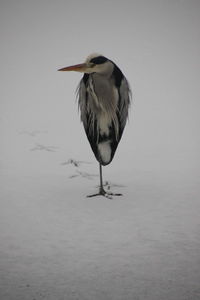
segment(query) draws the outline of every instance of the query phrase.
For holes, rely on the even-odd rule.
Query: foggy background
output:
[[[199,81],[200,59],[200,4],[199,0],[151,1],[46,1],[0,0],[0,37],[1,41],[0,72],[0,117],[1,225],[1,299],[116,299],[161,299],[174,300],[199,299],[199,249],[200,143],[199,131],[200,85]],[[82,75],[74,72],[66,73],[56,72],[59,68],[83,62],[87,56],[94,52],[98,52],[113,60],[120,68],[129,81],[133,96],[129,119],[113,162],[104,169],[105,179],[122,186],[124,197],[109,203],[105,199],[85,200],[85,196],[95,189],[98,182],[98,167],[79,119],[75,92]],[[61,232],[65,240],[83,236],[89,245],[91,260],[97,268],[91,269],[82,256],[84,252],[81,240],[76,240],[70,249],[59,240]],[[149,251],[147,244],[148,237],[157,244],[163,241],[162,255]],[[103,265],[107,265],[113,253],[117,260],[107,270],[105,282],[96,280],[95,276],[104,278]],[[123,243],[128,243],[123,257],[125,264],[119,259],[115,244],[120,248]],[[147,240],[140,239],[137,234],[131,241],[125,240],[139,227]],[[78,170],[69,164],[69,158],[86,162]],[[162,283],[159,281],[162,271],[171,261],[172,269],[168,267]],[[152,265],[146,262],[154,256],[161,258]],[[102,250],[106,258],[99,261],[98,247]],[[86,227],[78,228],[80,218],[85,225],[85,215],[88,223]],[[65,222],[73,223],[72,231],[67,231]],[[90,233],[97,239],[99,246],[95,248]],[[64,266],[71,250],[71,264]],[[84,174],[95,174],[92,180],[86,179]],[[52,244],[43,245],[44,239],[52,239]],[[133,259],[131,249],[139,249],[137,254]],[[120,278],[116,277],[116,267],[119,273],[124,271]],[[117,230],[120,236],[112,244]],[[139,256],[141,249],[146,249],[145,255]],[[54,256],[58,255],[62,261],[58,263]],[[53,281],[58,288],[51,291]],[[83,276],[79,275],[84,267],[86,271]],[[160,231],[154,241],[154,236],[156,230]],[[109,251],[106,242],[111,240]],[[140,226],[136,220],[141,215]],[[85,276],[90,279],[86,282],[82,281]],[[171,256],[164,261],[171,249]],[[170,242],[175,248],[168,249]],[[157,263],[160,268],[153,270]],[[27,243],[34,247],[26,248]],[[117,217],[113,219],[113,210]],[[59,284],[59,275],[63,281]],[[41,218],[37,221],[38,212]]]

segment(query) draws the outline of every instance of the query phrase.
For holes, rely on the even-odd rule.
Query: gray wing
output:
[[[80,112],[80,116],[82,123],[83,121],[84,127],[87,125],[87,98],[86,85],[83,77],[81,80],[77,89],[78,104]]]
[[[91,116],[91,112],[89,107],[88,106],[88,93],[87,89],[88,79],[89,76],[85,73],[79,85],[77,90],[78,102],[80,112],[80,116],[81,120],[83,123],[84,127],[88,140],[95,155],[97,160],[99,160],[98,152],[97,147],[98,134],[97,133],[97,126],[96,122]],[[91,128],[94,128],[94,131],[91,130]]]
[[[118,116],[120,128],[120,135],[122,135],[126,122],[128,118],[128,113],[130,105],[131,94],[131,90],[128,82],[126,78],[124,77],[121,82],[120,86],[118,89],[119,96],[118,111],[119,116]],[[120,137],[121,139],[121,136]]]
[[[130,105],[131,94],[131,90],[128,82],[126,78],[124,76],[119,87],[118,88],[119,99],[118,104],[118,118],[120,139],[122,134],[128,118],[128,113]],[[80,112],[80,117],[86,131],[89,130],[90,122],[89,123],[89,118],[88,97],[88,93],[86,87],[86,85],[88,81],[88,75],[87,78],[84,74],[84,76],[80,82],[80,83],[77,90],[78,94],[78,101]]]

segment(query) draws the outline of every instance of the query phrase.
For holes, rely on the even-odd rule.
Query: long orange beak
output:
[[[72,71],[83,72],[85,71],[87,66],[86,65],[84,62],[83,64],[79,64],[75,65],[62,68],[57,71]]]

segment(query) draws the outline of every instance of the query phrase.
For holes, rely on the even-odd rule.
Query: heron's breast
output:
[[[110,136],[110,129],[114,123],[116,134],[118,130],[118,122],[117,118],[118,104],[119,96],[117,88],[114,86],[113,81],[109,79],[102,76],[97,75],[93,74],[90,78],[88,86],[88,110],[96,121],[97,121],[97,125],[98,135],[105,136]]]
[[[109,129],[111,125],[112,121],[111,117],[106,113],[101,113],[100,115],[99,113],[98,119],[98,123],[99,131],[100,135],[104,135],[109,136]]]

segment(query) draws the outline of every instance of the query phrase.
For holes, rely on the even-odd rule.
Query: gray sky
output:
[[[24,130],[46,130],[50,133],[49,144],[64,147],[69,155],[73,154],[81,158],[94,159],[93,155],[80,124],[75,101],[75,90],[81,77],[79,73],[58,73],[57,69],[68,65],[82,62],[91,52],[99,52],[116,62],[129,80],[133,93],[133,103],[130,115],[130,121],[126,129],[114,161],[123,168],[129,168],[131,159],[135,167],[154,168],[165,164],[165,168],[180,168],[197,170],[200,146],[199,135],[199,101],[200,91],[199,76],[200,62],[199,58],[200,48],[200,1],[163,1],[159,0],[141,1],[37,1],[19,1],[1,0],[0,5],[1,69],[0,79],[1,83],[0,98],[1,104],[0,117],[1,127],[0,132],[2,145],[1,152],[1,161],[10,161],[11,155],[15,159],[13,147],[16,147],[18,133]]]

